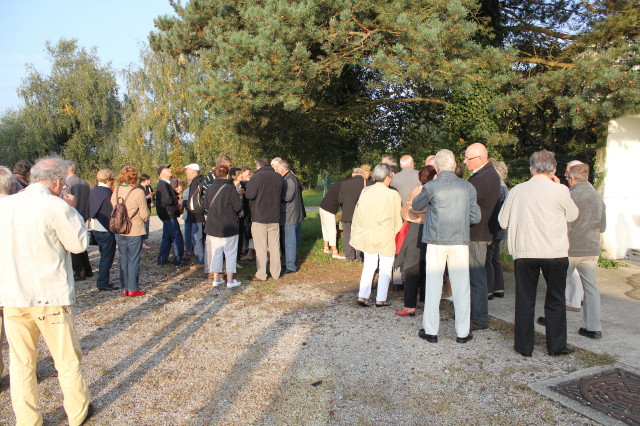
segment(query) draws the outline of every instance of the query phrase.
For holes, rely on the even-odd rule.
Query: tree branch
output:
[[[577,65],[570,63],[566,63],[539,58],[533,57],[525,58],[527,57],[516,58],[518,62],[522,62],[540,64],[556,68],[575,68]]]
[[[522,24],[524,25],[519,25],[503,27],[504,31],[515,32],[523,32],[530,31],[535,33],[544,34],[553,37],[565,40],[573,40],[577,39],[577,36],[558,32],[545,28],[532,25]]]

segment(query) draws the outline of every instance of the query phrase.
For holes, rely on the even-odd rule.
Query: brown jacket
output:
[[[124,186],[120,185],[114,189],[111,199],[111,203],[115,209],[117,202],[116,193],[120,198],[124,199],[130,191],[134,191],[129,197],[126,202],[126,206],[130,217],[135,214],[132,218],[132,224],[131,231],[127,234],[122,234],[126,236],[140,236],[146,234],[144,223],[149,219],[149,212],[147,206],[145,193],[142,189],[131,186]]]

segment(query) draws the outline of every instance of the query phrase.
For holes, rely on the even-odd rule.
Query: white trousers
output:
[[[330,247],[335,247],[337,242],[337,236],[335,214],[326,211],[319,207],[319,213],[323,238],[323,241],[328,241]]]
[[[387,296],[394,260],[394,256],[383,256],[376,253],[368,253],[364,252],[364,263],[360,281],[359,298],[367,299],[371,296],[372,282],[376,269],[379,269],[378,281],[376,298],[376,302],[383,302],[387,300]]]
[[[222,272],[224,259],[226,256],[226,273],[236,273],[237,259],[238,235],[222,238],[207,235],[207,241],[208,245],[211,249],[211,258],[209,266],[209,272]]]
[[[580,293],[584,295],[584,300],[583,315],[585,327],[590,331],[602,331],[601,318],[601,302],[600,293],[596,283],[596,276],[598,256],[587,256],[583,257],[569,257],[569,266],[567,275],[571,274],[578,273],[578,286]],[[580,300],[576,306],[580,308]]]
[[[565,295],[566,301],[566,305],[576,308],[581,308],[582,300],[584,296],[583,285],[578,270],[570,266],[568,270],[566,284]]]
[[[470,289],[469,266],[469,247],[465,245],[440,245],[428,244],[426,255],[426,282],[423,327],[426,334],[437,335],[439,330],[440,315],[439,311],[445,266],[448,265],[449,278],[450,278],[455,315],[455,327],[457,337],[467,337],[470,330]]]

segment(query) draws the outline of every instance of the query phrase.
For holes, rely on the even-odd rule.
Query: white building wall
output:
[[[602,240],[602,248],[606,250],[605,256],[617,259],[624,258],[628,248],[640,248],[640,115],[626,117],[611,121],[609,125],[604,164],[606,171],[602,192],[607,212],[607,227]]]

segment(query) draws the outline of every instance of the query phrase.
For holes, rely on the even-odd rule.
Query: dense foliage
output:
[[[179,165],[189,160],[211,165],[218,154],[228,153],[237,165],[251,165],[251,159],[262,155],[287,157],[309,183],[320,173],[338,175],[362,161],[375,163],[383,153],[413,154],[418,162],[443,146],[461,154],[468,143],[480,140],[489,145],[492,155],[510,161],[516,171],[532,151],[545,148],[558,152],[560,161],[573,156],[592,163],[611,119],[640,112],[640,7],[637,0],[536,0],[524,2],[513,0],[361,0],[357,2],[342,0],[192,0],[184,4],[172,2],[177,15],[158,18],[140,69],[127,72],[128,88],[122,107],[118,102],[113,71],[100,65],[95,55],[78,49],[75,41],[63,41],[56,47],[48,46],[54,66],[51,76],[43,76],[32,70],[21,90],[26,109],[6,112],[0,121],[0,149],[4,154],[11,140],[21,141],[13,154],[29,159],[44,152],[56,151],[95,166],[101,161],[114,166],[130,160],[147,168],[167,160]]]

